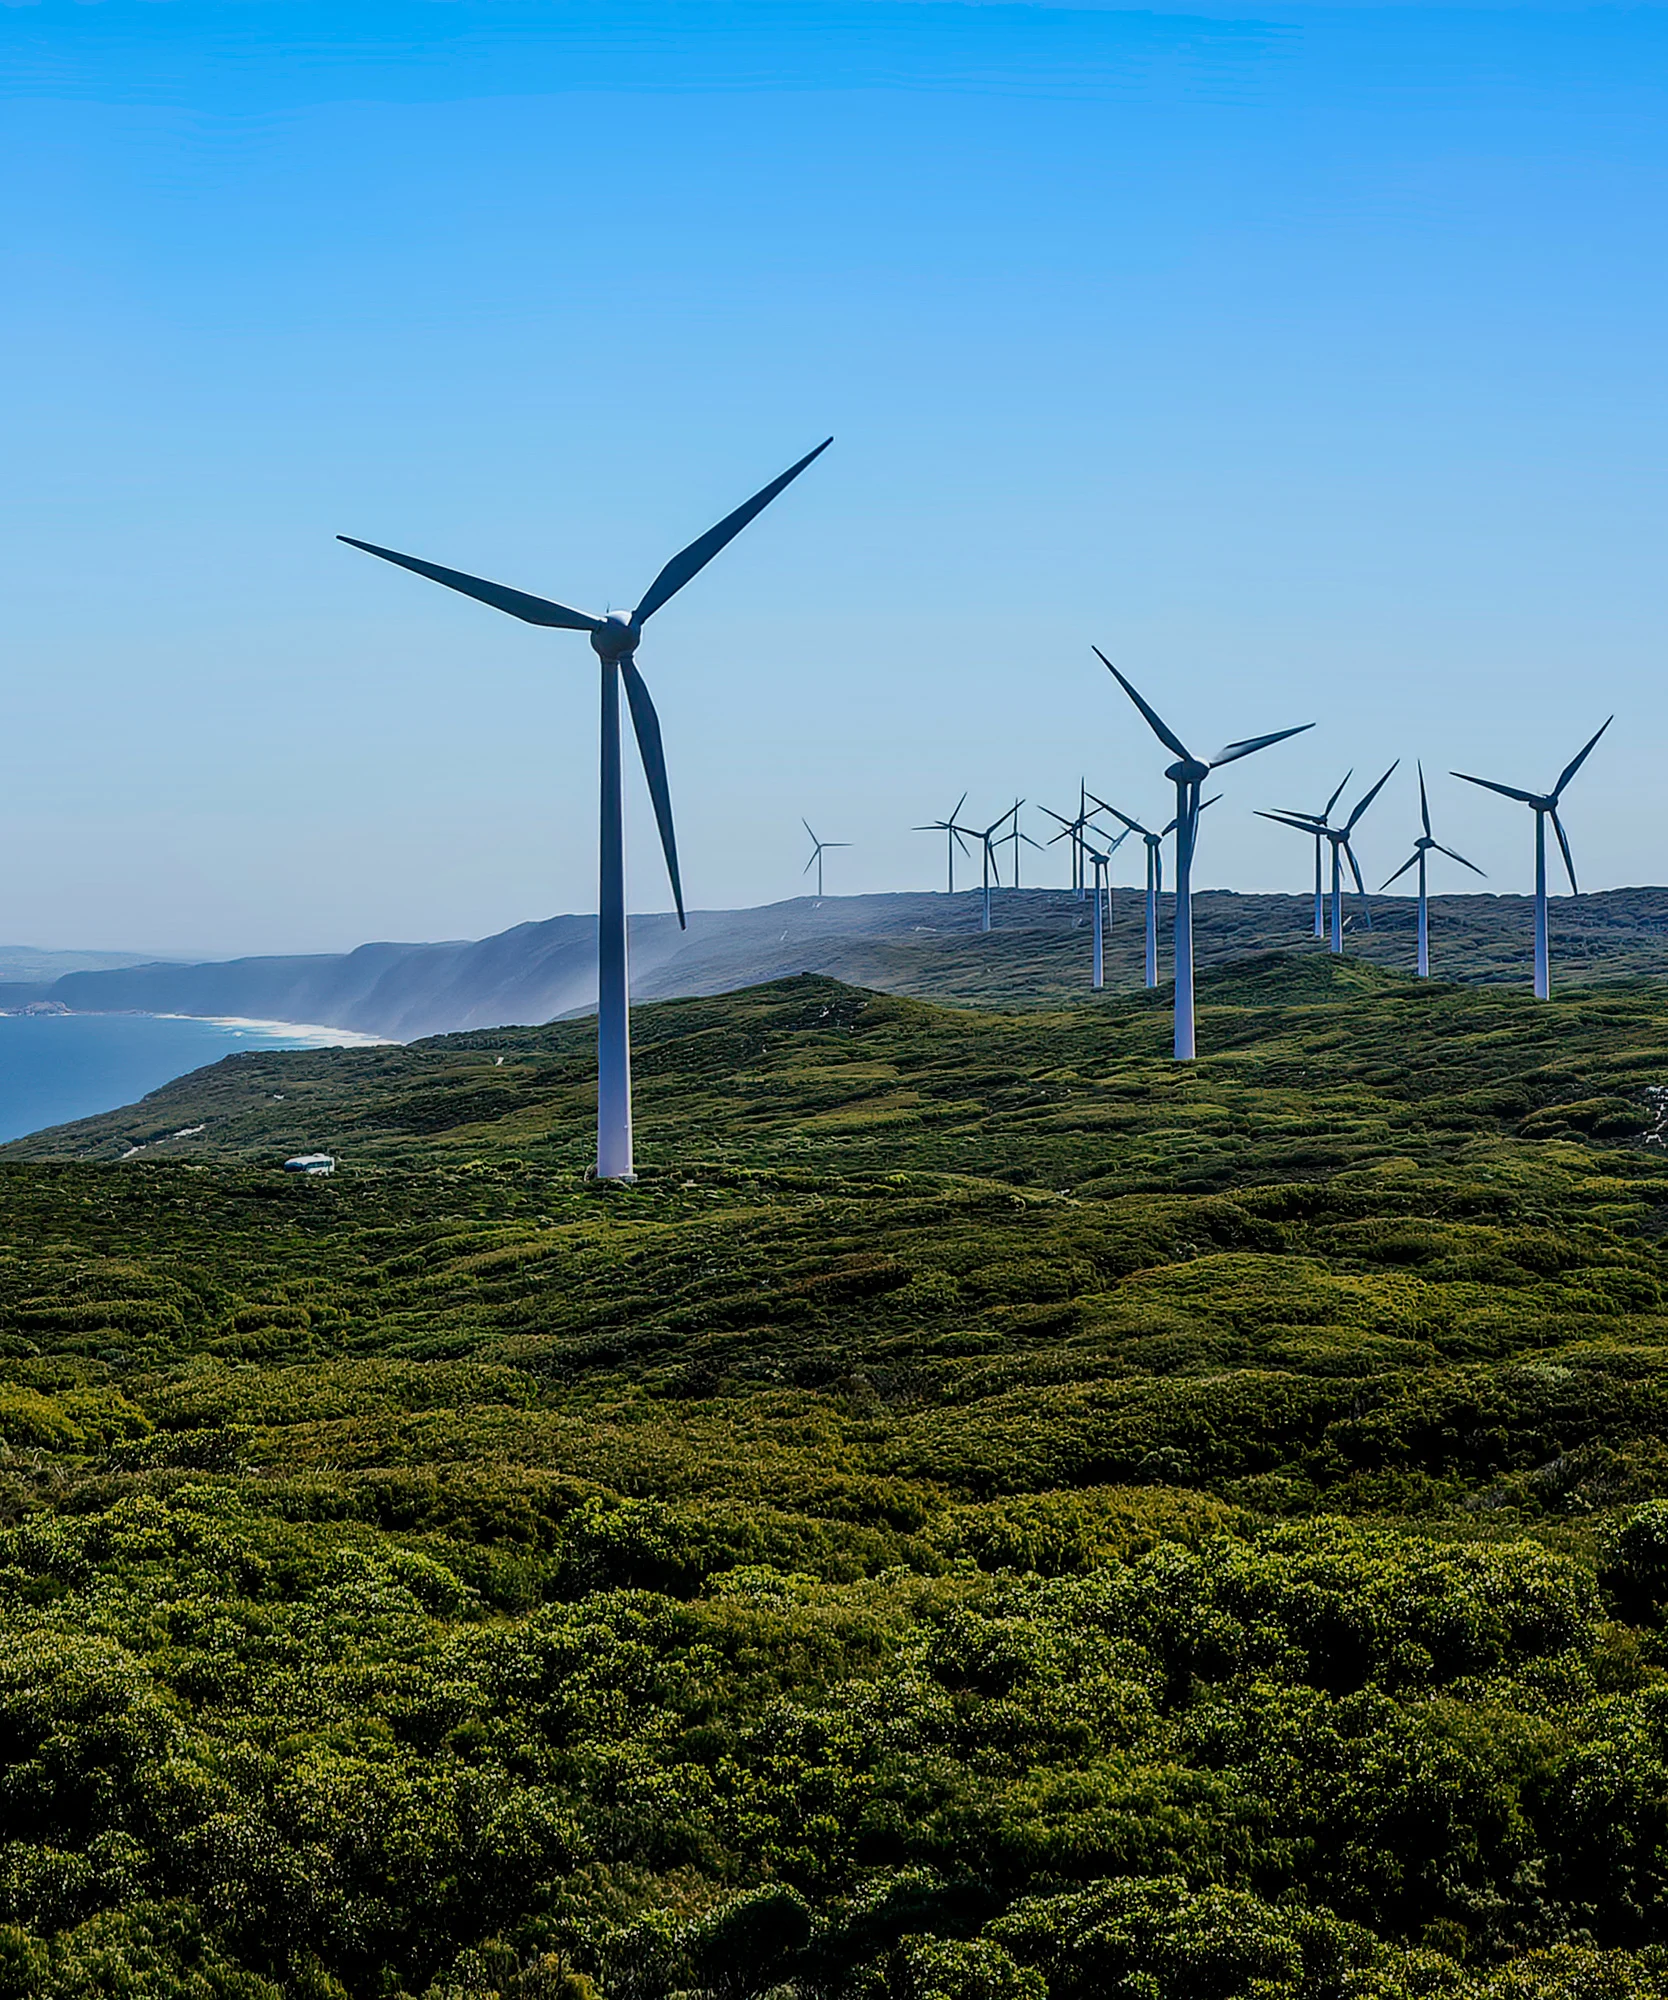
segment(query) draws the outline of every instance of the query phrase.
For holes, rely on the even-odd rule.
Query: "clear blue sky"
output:
[[[1662,803],[1668,435],[1668,11],[1223,7],[1212,13],[844,0],[842,4],[69,4],[0,5],[0,459],[1,938],[47,945],[218,951],[335,948],[373,937],[467,936],[594,902],[595,670],[582,636],[538,633],[338,546],[341,530],[585,604],[633,602],[666,555],[831,430],[836,447],[651,627],[640,661],[661,705],[691,902],[716,907],[798,892],[802,815],[852,849],[830,859],[830,888],[937,886],[942,850],[907,827],[954,804],[988,819],[1016,792],[1062,804],[1080,773],[1136,810],[1163,811],[1159,753],[1088,648],[1097,640],[1206,754],[1223,739],[1313,718],[1313,734],[1237,768],[1204,837],[1204,879],[1241,888],[1302,886],[1304,849],[1249,808],[1318,804],[1349,764],[1370,779],[1395,754],[1541,786],[1612,708],[1620,720],[1570,794],[1567,817],[1585,885],[1668,880],[1668,814]],[[1529,880],[1529,815],[1441,779],[1437,832],[1515,890]],[[1409,852],[1414,800],[1398,773],[1360,843],[1376,881]],[[636,906],[667,901],[641,792],[631,830]]]

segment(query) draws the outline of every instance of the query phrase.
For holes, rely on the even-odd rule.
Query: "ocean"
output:
[[[300,1048],[369,1043],[375,1038],[323,1027],[275,1022],[127,1014],[72,1014],[68,1015],[0,1015],[0,1143],[47,1127],[126,1105],[179,1076],[241,1050]]]

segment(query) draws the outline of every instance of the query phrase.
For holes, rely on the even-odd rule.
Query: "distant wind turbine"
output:
[[[1550,818],[1560,846],[1572,893],[1579,893],[1569,844],[1557,810],[1563,792],[1614,719],[1612,715],[1566,766],[1550,794],[1538,795],[1510,786],[1456,772],[1450,775],[1529,805],[1535,814],[1536,881],[1535,900],[1535,997],[1546,1000],[1550,995],[1545,847],[1545,822]]]
[[[628,976],[620,733],[620,688],[623,681],[681,926],[685,920],[670,798],[658,716],[634,660],[645,621],[696,576],[720,551],[828,447],[829,438],[670,560],[632,612],[599,616],[346,536],[338,539],[532,624],[587,632],[601,665],[600,846],[598,936],[598,1179],[633,1179]]]
[[[1291,812],[1286,815],[1287,821],[1300,820],[1307,821],[1313,830],[1314,858],[1314,888],[1313,935],[1318,939],[1325,934],[1323,902],[1322,847],[1330,821],[1330,815],[1354,773],[1351,768],[1337,787],[1321,813],[1317,815]]]
[[[1347,858],[1363,907],[1366,928],[1372,929],[1371,913],[1361,872],[1351,842],[1352,832],[1400,762],[1398,758],[1356,805],[1342,828],[1334,828],[1312,817],[1260,811],[1257,815],[1328,840],[1332,845],[1330,953],[1342,954],[1342,860]]]
[[[1071,890],[1080,901],[1086,895],[1082,840],[1085,829],[1095,816],[1088,804],[1086,784],[1080,780],[1080,802],[1078,814],[1070,818],[1047,807],[1040,808],[1061,827],[1061,832],[1051,837],[1047,844],[1052,845],[1063,839],[1070,840]]]
[[[948,818],[916,826],[911,830],[924,831],[942,831],[946,834],[948,873],[947,888],[950,895],[954,894],[954,863],[957,850],[966,853],[963,837],[978,838],[977,830],[962,827],[956,822],[968,795],[965,791]]]
[[[1002,838],[997,844],[1011,844],[1013,848],[1013,885],[1016,890],[1021,887],[1021,845],[1029,845],[1040,852],[1044,851],[1043,844],[1036,841],[1029,835],[1021,832],[1018,817],[1020,801],[1013,807],[1013,821],[1010,833]]]
[[[1011,816],[1016,815],[1022,800],[1016,800],[1015,804],[976,836],[981,840],[983,864],[982,877],[983,900],[981,929],[987,933],[991,928],[991,890],[994,878],[996,885],[1000,886],[999,870],[995,849],[1001,843],[996,837],[997,831]]]
[[[1194,757],[1178,736],[1096,646],[1094,652],[1122,686],[1160,740],[1176,759],[1164,772],[1176,787],[1176,837],[1174,1054],[1177,1060],[1192,1060],[1195,1053],[1191,880],[1203,781],[1213,770],[1277,743],[1314,726],[1300,725],[1227,745],[1208,763]]]
[[[827,850],[849,847],[852,843],[841,841],[821,841],[807,821],[802,818],[802,823],[813,844],[813,852],[801,874],[809,873],[813,865],[817,871],[817,896],[820,901],[823,897],[823,855]]]
[[[1098,991],[1104,988],[1104,945],[1103,912],[1109,901],[1107,873],[1112,853],[1128,834],[1127,829],[1103,851],[1094,847],[1086,840],[1081,841],[1083,854],[1092,865],[1094,909],[1093,916],[1092,989]]]
[[[1440,853],[1484,877],[1487,873],[1456,852],[1435,842],[1432,836],[1426,789],[1421,762],[1418,767],[1423,834],[1414,842],[1414,855],[1381,886],[1381,892],[1411,868],[1417,867],[1417,977],[1429,977],[1429,949],[1427,893],[1427,856],[1432,851]]]

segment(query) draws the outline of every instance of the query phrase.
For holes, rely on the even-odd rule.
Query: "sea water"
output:
[[[368,1044],[375,1038],[326,1027],[270,1022],[121,1013],[117,1014],[0,1015],[0,1143],[47,1127],[124,1106],[175,1078],[239,1051]]]

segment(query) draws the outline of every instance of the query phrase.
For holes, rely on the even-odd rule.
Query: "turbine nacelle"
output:
[[[1174,783],[1201,783],[1210,774],[1211,766],[1195,758],[1185,757],[1167,766],[1164,775]]]
[[[601,659],[607,662],[635,653],[641,638],[641,627],[633,613],[629,618],[617,612],[610,612],[602,617],[591,630],[590,642]]]

